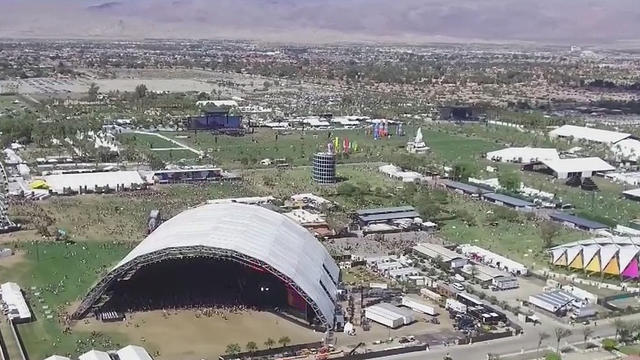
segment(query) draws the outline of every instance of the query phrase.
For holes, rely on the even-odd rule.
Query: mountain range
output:
[[[0,0],[0,38],[114,38],[135,39],[144,38],[245,39],[274,41],[318,42],[378,41],[408,43],[434,42],[476,42],[527,41],[557,43],[601,43],[640,39],[640,7],[637,0],[124,0],[102,1],[72,0]]]

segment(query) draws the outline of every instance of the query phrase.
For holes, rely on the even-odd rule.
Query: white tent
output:
[[[129,345],[117,351],[117,354],[120,360],[152,360],[151,356],[148,353],[144,348],[136,345]]]

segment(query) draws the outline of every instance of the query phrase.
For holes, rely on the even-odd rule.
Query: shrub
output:
[[[558,354],[554,352],[550,352],[545,355],[545,360],[561,360],[561,356]]]
[[[614,339],[608,338],[603,340],[602,341],[602,346],[605,350],[610,351],[616,349],[618,345],[617,341]]]

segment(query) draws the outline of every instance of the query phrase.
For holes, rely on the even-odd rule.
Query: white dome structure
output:
[[[83,318],[109,289],[120,280],[125,280],[141,268],[167,260],[206,258],[230,261],[260,269],[273,275],[302,297],[324,326],[333,327],[339,268],[322,244],[305,229],[287,217],[259,206],[230,203],[205,205],[185,211],[162,224],[136,247],[91,289],[74,314],[74,318]]]

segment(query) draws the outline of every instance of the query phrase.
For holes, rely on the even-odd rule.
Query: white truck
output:
[[[467,311],[467,306],[456,300],[449,298],[448,298],[445,303],[445,309],[455,311],[459,313],[466,313]]]

